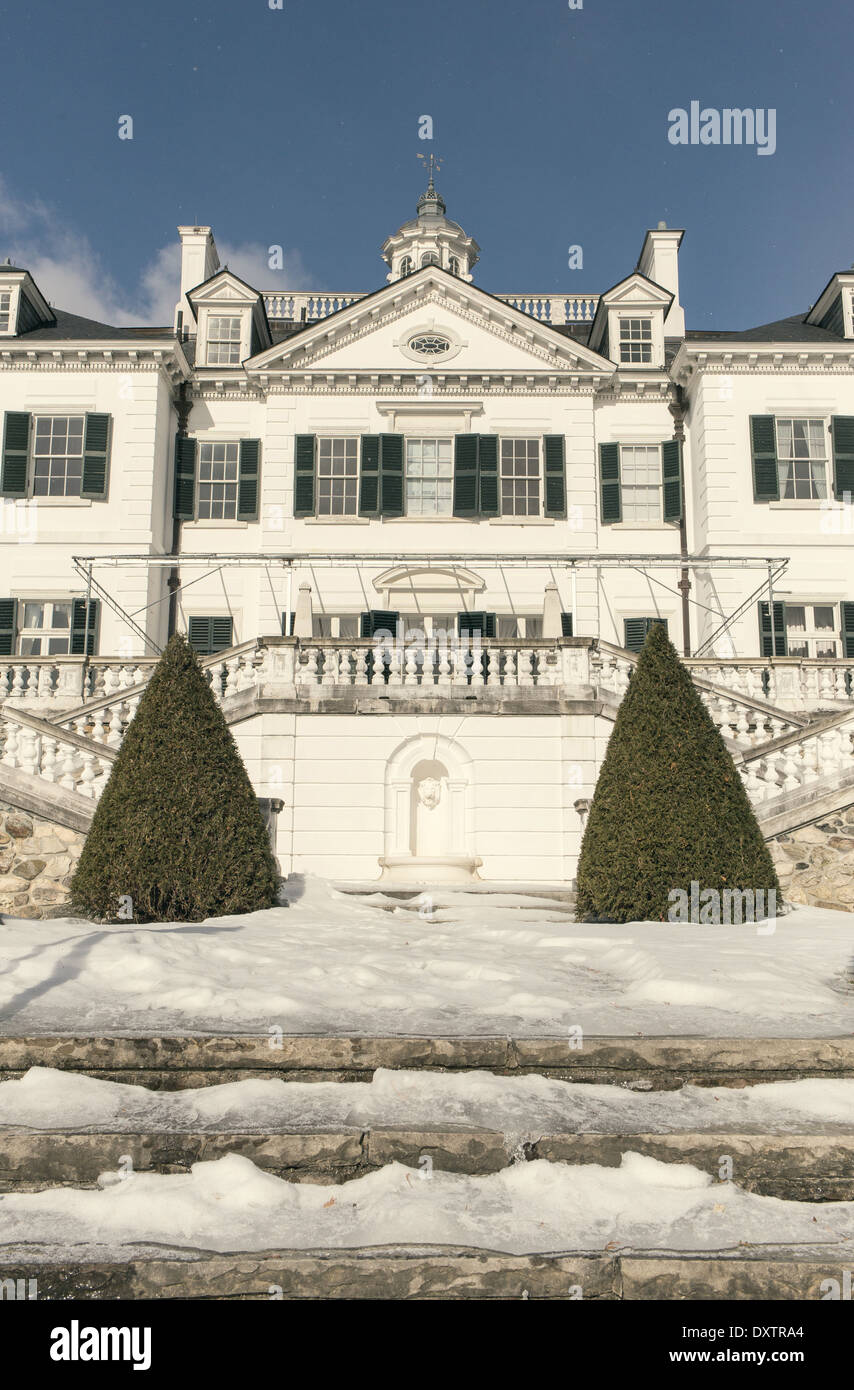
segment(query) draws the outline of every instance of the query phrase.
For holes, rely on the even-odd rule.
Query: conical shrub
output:
[[[779,892],[777,876],[740,776],[722,738],[661,625],[653,624],[621,705],[600,772],[582,842],[577,875],[577,914],[580,920],[626,921],[679,919],[672,893],[684,892],[695,905],[711,889],[718,893]],[[727,920],[702,913],[700,920]]]
[[[180,634],[170,641],[141,698],[97,807],[71,886],[73,909],[98,920],[190,921],[266,908],[275,902],[277,883],[276,868],[262,814],[238,749],[195,654]]]

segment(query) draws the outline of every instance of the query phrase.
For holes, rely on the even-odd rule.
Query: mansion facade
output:
[[[635,269],[602,294],[492,294],[474,282],[479,245],[451,220],[432,180],[413,217],[384,243],[385,282],[371,293],[313,293],[253,288],[220,263],[210,227],[183,226],[174,322],[164,328],[112,328],[49,306],[28,270],[0,264],[0,383],[2,426],[0,606],[4,793],[29,782],[65,801],[97,797],[152,666],[173,631],[184,631],[203,658],[259,795],[276,807],[274,840],[281,869],[361,882],[571,882],[586,812],[617,707],[650,624],[662,621],[693,674],[772,833],[838,793],[853,771],[854,648],[854,271],[833,274],[808,312],[732,333],[687,328],[679,290],[680,230],[647,230]]]

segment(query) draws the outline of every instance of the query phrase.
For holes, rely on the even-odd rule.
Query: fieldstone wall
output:
[[[43,919],[67,915],[71,878],[85,839],[84,833],[17,809],[0,800],[0,913],[22,918]]]
[[[854,912],[854,803],[811,824],[773,838],[769,843],[785,900],[792,902]]]

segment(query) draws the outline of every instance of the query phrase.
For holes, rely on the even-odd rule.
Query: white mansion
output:
[[[166,328],[112,328],[49,306],[27,269],[0,264],[3,525],[0,534],[1,799],[60,815],[97,797],[152,665],[173,630],[185,631],[204,659],[259,795],[281,803],[274,831],[280,867],[355,881],[436,882],[469,878],[562,884],[572,879],[586,806],[619,701],[650,622],[664,621],[731,747],[770,837],[854,800],[854,507],[854,271],[833,274],[808,312],[740,332],[686,330],[677,270],[683,233],[662,225],[644,235],[637,266],[604,294],[492,294],[473,282],[479,245],[450,219],[431,179],[414,217],[384,242],[385,282],[371,293],[302,293],[252,288],[219,262],[210,227],[181,226],[182,266],[174,322]]]

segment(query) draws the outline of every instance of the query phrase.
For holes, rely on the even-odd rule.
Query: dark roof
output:
[[[841,341],[838,335],[820,326],[806,323],[804,314],[797,314],[790,317],[756,327],[740,331],[702,330],[688,330],[685,338],[689,340],[721,340],[739,342],[799,342],[822,341],[837,343]]]
[[[12,265],[8,263],[0,263],[0,273],[6,272],[7,273],[18,273],[29,274],[24,268]]]
[[[100,340],[106,339],[125,340],[130,339],[175,337],[172,327],[113,327],[57,309],[53,309],[56,321],[54,325],[44,325],[19,335],[19,340],[53,340],[57,341],[87,339]]]

